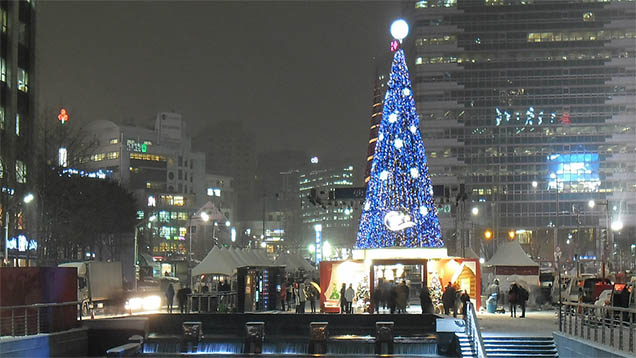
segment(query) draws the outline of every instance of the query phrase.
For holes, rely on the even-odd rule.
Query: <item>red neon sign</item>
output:
[[[60,111],[60,113],[58,115],[58,121],[60,121],[62,125],[63,124],[69,120],[69,116],[66,109],[62,108]]]

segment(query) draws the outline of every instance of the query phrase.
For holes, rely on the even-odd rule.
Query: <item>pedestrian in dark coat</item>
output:
[[[172,313],[173,299],[174,299],[175,291],[173,286],[172,283],[170,283],[167,288],[165,294],[166,298],[167,306],[168,313]]]
[[[460,301],[462,302],[462,313],[463,317],[466,317],[467,313],[467,307],[469,300],[470,302],[470,297],[468,294],[467,290],[464,290],[460,297]]]
[[[442,301],[444,308],[444,312],[445,316],[450,314],[450,310],[452,307],[454,317],[456,317],[457,313],[455,307],[456,295],[456,291],[455,289],[450,282],[447,285],[445,290],[442,296]]]
[[[192,293],[192,291],[189,287],[185,287],[180,289],[177,291],[177,298],[181,314],[186,313],[188,295]]]
[[[382,295],[381,280],[378,285],[374,289],[372,298],[373,298],[374,311],[375,313],[379,313],[380,305],[381,305]]]
[[[347,301],[345,297],[346,291],[346,283],[343,283],[341,288],[340,291],[340,309],[341,307],[340,313],[346,313],[347,309]]]
[[[508,294],[508,298],[510,305],[511,317],[516,317],[516,305],[518,304],[519,292],[519,288],[517,284],[513,283],[510,288]]]
[[[433,312],[433,306],[432,301],[428,287],[426,287],[426,282],[422,282],[422,287],[420,291],[420,300],[422,312],[424,314],[432,314]]]

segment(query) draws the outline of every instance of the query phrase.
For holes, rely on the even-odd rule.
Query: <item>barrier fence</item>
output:
[[[196,293],[188,295],[188,312],[232,312],[236,309],[237,303],[237,296],[236,292],[211,292],[209,293]]]
[[[560,331],[569,335],[581,338],[605,345],[620,351],[633,353],[635,351],[634,332],[634,324],[636,321],[636,309],[608,306],[604,306],[576,303],[563,303],[559,323]]]
[[[73,301],[74,302],[52,303],[41,303],[28,305],[12,306],[0,306],[0,336],[22,336],[55,332],[69,329],[77,326],[77,321],[79,312],[78,305],[81,302]]]

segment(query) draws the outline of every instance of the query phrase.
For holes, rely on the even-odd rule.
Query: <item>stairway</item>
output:
[[[483,339],[486,353],[489,358],[494,357],[516,357],[523,358],[528,357],[537,358],[542,357],[557,358],[558,356],[553,337],[511,337],[489,336],[484,336]],[[461,357],[477,357],[477,353],[472,350],[468,337],[464,334],[457,334],[461,351]]]

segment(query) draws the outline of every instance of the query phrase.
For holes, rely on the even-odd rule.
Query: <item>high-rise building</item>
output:
[[[365,185],[370,181],[371,165],[373,160],[378,134],[378,130],[382,119],[383,105],[383,100],[385,91],[386,79],[386,75],[378,75],[376,72],[373,95],[373,100],[370,123],[370,129],[368,149],[367,152],[365,176]]]
[[[245,220],[253,206],[253,201],[257,195],[254,187],[256,167],[257,167],[254,145],[254,134],[239,121],[228,120],[214,123],[200,131],[198,135],[193,137],[193,146],[196,150],[204,152],[206,157],[206,169],[208,173],[223,175],[232,177],[237,201],[236,215],[239,220]]]
[[[628,250],[635,233],[636,213],[636,95],[636,8],[633,0],[571,1],[515,0],[425,0],[413,2],[411,48],[415,50],[415,81],[416,99],[433,182],[447,181],[465,184],[468,202],[479,209],[477,227],[494,229],[497,240],[506,240],[512,230],[533,256],[551,261],[557,245],[569,261],[575,255],[600,254],[599,245],[607,244],[609,254],[615,257]],[[624,227],[607,235],[602,232],[609,226],[619,229],[621,220]],[[587,205],[591,199],[601,204],[592,209]],[[473,237],[482,238],[476,231]]]
[[[322,240],[329,243],[332,248],[341,248],[350,249],[354,244],[360,216],[360,209],[358,200],[350,200],[351,203],[341,203],[333,199],[333,191],[337,188],[354,187],[354,166],[346,164],[324,163],[316,161],[300,173],[299,180],[299,190],[301,202],[302,228],[301,235],[304,248],[313,243],[315,234],[314,228],[316,224],[322,225]]]
[[[0,199],[3,234],[2,239],[2,257],[7,264],[24,266],[30,264],[28,258],[35,258],[37,223],[37,200],[25,205],[22,198],[28,193],[36,190],[37,176],[36,163],[39,153],[37,152],[40,127],[36,120],[35,89],[33,85],[35,78],[35,63],[34,30],[36,20],[34,2],[21,0],[19,1],[0,1],[0,179],[2,190]]]
[[[150,223],[150,228],[144,227],[140,239],[139,253],[150,253],[158,260],[180,260],[190,247],[187,229],[191,223],[192,215],[209,200],[208,184],[205,172],[205,154],[197,152],[192,152],[190,136],[187,131],[186,123],[178,113],[162,112],[157,114],[153,129],[148,128],[118,125],[110,121],[100,120],[91,122],[84,127],[84,143],[92,143],[91,153],[86,153],[80,161],[83,169],[101,169],[113,174],[112,178],[134,194],[140,211]]]

